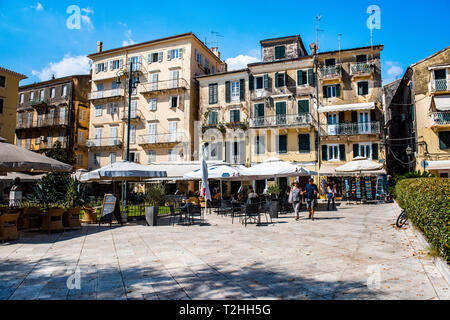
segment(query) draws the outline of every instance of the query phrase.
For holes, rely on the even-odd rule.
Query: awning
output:
[[[320,176],[339,176],[343,177],[354,176],[377,176],[382,174],[386,174],[386,170],[385,169],[375,170],[362,172],[360,173],[338,172],[337,173],[335,169],[341,165],[339,164],[325,164],[320,167],[319,172]]]
[[[450,160],[437,160],[435,161],[426,161],[426,170],[450,170]]]
[[[155,168],[156,170],[167,171],[167,176],[160,180],[184,180],[184,174],[185,174],[200,168],[200,161],[176,161],[174,162],[166,162],[164,163],[160,162],[152,163],[152,168]],[[207,164],[210,165],[227,164],[222,161],[207,161]]]
[[[335,105],[329,106],[319,107],[319,113],[335,112],[344,111],[364,110],[368,110],[375,109],[375,103],[373,102],[369,102],[367,103],[347,104],[339,105]]]
[[[440,111],[450,111],[450,95],[444,95],[440,96],[435,96],[434,98],[434,102],[437,110]]]
[[[21,173],[12,172],[8,172],[5,176],[0,176],[0,181],[12,181],[16,178],[20,178],[21,182],[36,182],[40,180],[45,174],[32,175]]]

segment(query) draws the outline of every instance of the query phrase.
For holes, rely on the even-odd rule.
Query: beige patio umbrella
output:
[[[335,169],[336,172],[349,173],[360,173],[358,174],[375,172],[379,173],[379,170],[383,169],[384,164],[370,160],[364,157],[355,157],[352,161],[348,162],[345,164],[340,166]]]
[[[72,172],[72,166],[48,157],[46,157],[34,152],[12,144],[10,144],[0,140],[0,172],[22,172],[26,171],[41,172]]]

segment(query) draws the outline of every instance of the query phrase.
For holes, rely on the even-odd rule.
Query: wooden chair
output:
[[[64,209],[58,208],[50,208],[45,214],[44,212],[42,223],[42,230],[44,231],[48,231],[49,233],[52,231],[63,231],[64,229],[62,222],[62,217],[65,211]]]
[[[2,210],[2,214],[0,216],[0,240],[15,240],[19,238],[19,234],[17,228],[17,222],[21,212],[20,210],[11,210],[11,212],[8,210]]]
[[[63,217],[63,226],[66,228],[81,228],[81,225],[79,217],[81,209],[79,208],[71,208],[64,212]]]

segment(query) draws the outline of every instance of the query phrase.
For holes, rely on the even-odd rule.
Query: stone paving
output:
[[[274,224],[261,226],[250,225],[246,227],[228,217],[206,215],[206,225],[149,227],[138,224],[131,224],[121,227],[84,226],[81,230],[54,234],[24,233],[20,240],[0,245],[0,299],[384,299],[450,299],[449,286],[436,267],[428,253],[409,226],[400,230],[393,225],[400,209],[394,204],[368,205],[348,205],[342,204],[336,212],[319,211],[314,222],[304,217],[295,222],[292,215],[284,215],[274,220]]]

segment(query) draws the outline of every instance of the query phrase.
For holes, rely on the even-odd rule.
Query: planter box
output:
[[[97,208],[83,207],[84,212],[83,215],[81,222],[86,223],[96,223],[98,222],[97,215]]]
[[[81,209],[82,208],[69,208],[63,215],[63,226],[69,228],[80,228],[81,226],[79,217]]]
[[[64,228],[62,222],[62,217],[65,211],[64,209],[58,208],[51,208],[44,214],[42,222],[42,230],[50,232],[51,231],[62,231]]]
[[[17,221],[19,217],[20,213],[21,212],[14,213],[10,213],[6,212],[0,216],[0,240],[15,240],[19,238],[19,234],[17,230]]]
[[[151,207],[145,207],[145,218],[148,226],[157,226],[158,210],[158,206],[153,206]]]
[[[271,199],[273,200],[269,200],[268,204],[269,202],[268,208],[269,214],[271,218],[278,218],[279,208],[279,200],[275,199]]]
[[[25,207],[27,208],[23,208],[23,212],[24,213],[19,216],[18,225],[18,229],[20,230],[25,229],[23,230],[34,229],[40,229],[42,225],[42,213],[39,207]]]

